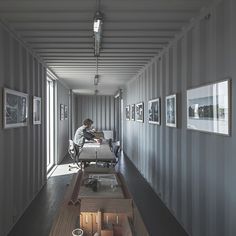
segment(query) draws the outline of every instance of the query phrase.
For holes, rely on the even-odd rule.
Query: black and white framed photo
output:
[[[64,105],[62,104],[60,104],[60,120],[64,120]]]
[[[64,118],[65,120],[68,119],[68,106],[66,105],[64,105]]]
[[[173,95],[166,96],[166,126],[173,127],[177,127],[177,95],[175,94],[171,94]]]
[[[196,130],[206,132],[215,133],[225,135],[230,135],[231,99],[231,80],[227,78],[227,80],[187,90],[187,128],[192,130]]]
[[[18,127],[27,126],[28,122],[28,95],[24,93],[9,89],[5,88],[4,89],[4,94],[3,117],[3,127],[6,128],[13,128]]]
[[[160,98],[156,98],[156,99],[149,100],[148,105],[148,111],[149,123],[154,124],[160,125]]]
[[[33,124],[36,125],[41,124],[41,98],[39,97],[34,96],[33,101]]]
[[[126,120],[130,120],[130,105],[127,105],[125,110],[126,112]]]
[[[144,106],[143,102],[139,102],[141,103],[136,104],[136,121],[140,122],[144,122]]]
[[[135,121],[135,104],[132,104],[131,107],[131,120],[134,121]]]

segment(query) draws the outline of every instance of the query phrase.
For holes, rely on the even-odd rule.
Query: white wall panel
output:
[[[46,180],[46,162],[45,111],[45,72],[45,68],[32,56],[30,52],[25,49],[13,36],[0,25],[0,89],[1,93],[0,104],[1,108],[0,117],[1,124],[0,131],[0,184],[1,188],[0,195],[0,235],[6,235],[14,224],[22,214],[26,208],[42,187]],[[4,129],[2,127],[2,93],[4,87],[29,94],[29,122],[27,127]],[[33,125],[32,117],[33,101],[33,96],[37,96],[42,97],[42,125]]]
[[[236,68],[235,64],[236,54],[235,44],[236,40],[235,16],[236,4],[234,0],[224,0],[210,10],[210,18],[204,17],[196,22],[158,58],[149,63],[135,79],[129,83],[124,91],[124,106],[144,101],[145,123],[126,121],[124,116],[124,151],[140,171],[173,214],[184,227],[190,235],[197,236],[232,236],[236,235],[236,225],[233,221],[236,217],[236,190],[235,186],[236,178],[235,170],[236,162],[236,138],[235,134],[236,116],[235,104],[236,98]],[[187,130],[186,109],[186,90],[190,88],[221,80],[228,76],[232,77],[232,99],[233,103],[232,116],[232,135],[228,137]],[[165,96],[176,92],[178,96],[178,128],[170,128],[165,126]],[[161,96],[161,126],[148,124],[148,100]]]

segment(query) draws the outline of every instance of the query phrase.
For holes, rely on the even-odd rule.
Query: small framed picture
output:
[[[144,106],[143,102],[139,102],[141,103],[136,104],[136,120],[139,122],[144,122]]]
[[[34,95],[33,102],[33,124],[36,125],[41,124],[41,98],[39,97],[35,97]]]
[[[68,119],[68,106],[66,105],[64,105],[64,118],[65,120]]]
[[[187,90],[187,128],[192,130],[196,130],[206,132],[215,133],[230,136],[231,105],[231,80],[227,78],[227,80]]]
[[[130,120],[130,105],[127,105],[126,108],[125,112],[126,110],[126,120]]]
[[[134,121],[135,121],[135,104],[132,104],[131,107],[131,120]]]
[[[154,124],[160,125],[160,98],[155,98],[157,99],[150,100],[148,103],[149,123]]]
[[[4,89],[4,93],[3,98],[4,96],[3,115],[3,127],[6,128],[13,128],[18,127],[27,126],[28,122],[28,95],[24,93],[9,89],[5,88]]]
[[[64,120],[64,105],[62,104],[60,104],[60,120]]]
[[[177,95],[175,94],[171,94],[173,95],[166,96],[166,126],[173,127],[177,127]]]

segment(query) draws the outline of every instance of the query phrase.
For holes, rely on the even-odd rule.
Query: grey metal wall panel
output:
[[[62,161],[66,154],[68,149],[69,139],[70,139],[69,134],[69,114],[70,110],[69,103],[69,98],[70,90],[66,88],[65,87],[60,81],[56,81],[57,87],[57,121],[58,119],[57,126],[58,126],[57,131],[57,154],[56,163],[58,164]],[[68,109],[68,118],[66,119],[60,120],[60,106],[61,104],[65,106],[66,105]]]
[[[0,196],[0,235],[3,236],[7,234],[16,221],[21,216],[25,209],[36,195],[46,181],[46,143],[45,130],[46,126],[45,117],[45,78],[45,69],[14,37],[0,25],[0,86],[1,96],[0,101],[1,110],[0,114],[1,118],[0,137],[0,183],[1,187]],[[27,127],[4,129],[2,127],[2,92],[4,87],[29,94],[29,122]],[[42,97],[42,125],[33,125],[32,108],[33,110],[33,96],[37,96]]]
[[[236,235],[236,225],[233,221],[236,217],[236,190],[235,186],[236,180],[235,168],[236,164],[236,138],[235,134],[236,116],[235,102],[236,98],[236,68],[235,64],[236,58],[236,30],[235,26],[236,18],[235,14],[236,4],[233,0],[220,1],[210,12],[212,16],[203,18],[197,22],[177,40],[158,58],[149,63],[137,77],[129,83],[124,91],[124,106],[144,101],[145,123],[124,120],[124,150],[133,162],[173,214],[192,236],[232,236]],[[229,137],[187,130],[186,105],[186,89],[220,80],[228,76],[232,77],[232,99],[233,103],[232,116],[232,135]],[[176,92],[178,96],[178,128],[170,128],[165,126],[165,96]],[[161,126],[148,124],[147,109],[148,99],[161,97]]]
[[[75,111],[77,119],[75,122],[75,129],[74,131],[82,124],[83,120],[87,118],[91,118],[94,122],[93,126],[97,128],[99,130],[114,130],[115,128],[114,119],[115,121],[114,105],[115,107],[114,101],[114,97],[112,96],[98,96],[78,95],[74,95],[76,96],[75,103],[75,107],[76,107]]]

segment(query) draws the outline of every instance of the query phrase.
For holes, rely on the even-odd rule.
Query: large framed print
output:
[[[28,95],[24,93],[9,89],[5,88],[4,89],[4,95],[3,101],[4,99],[3,112],[3,127],[6,128],[13,128],[18,127],[27,126],[28,122]]]
[[[35,97],[34,95],[33,102],[33,124],[36,125],[41,124],[41,98],[39,97]]]
[[[230,135],[230,131],[231,101],[231,80],[229,79],[223,81],[199,87],[187,90],[187,128],[189,129],[225,135]]]
[[[149,123],[154,124],[160,125],[160,98],[155,98],[157,99],[150,100],[148,103]]]
[[[141,103],[136,104],[136,121],[141,122],[145,121],[144,120],[144,106],[143,102],[139,102]]]
[[[131,107],[131,120],[134,121],[135,121],[135,104],[132,104]]]
[[[177,127],[177,95],[175,94],[173,94],[166,97],[166,126],[173,127]]]
[[[126,120],[130,120],[130,105],[127,105],[125,110],[126,112]]]

